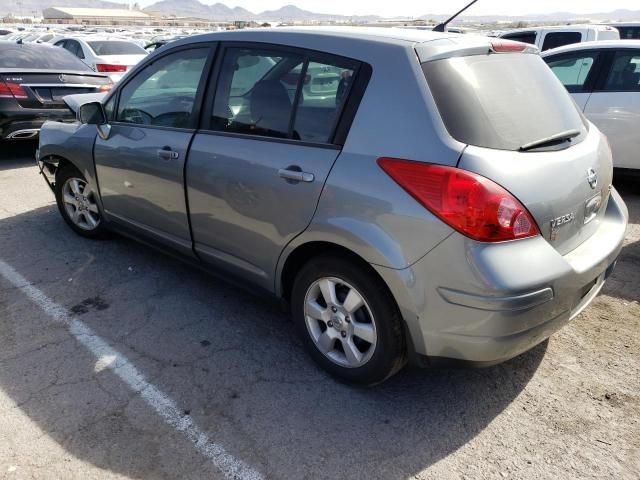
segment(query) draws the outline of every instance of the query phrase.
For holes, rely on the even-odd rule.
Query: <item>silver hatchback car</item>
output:
[[[326,370],[347,381],[373,385],[387,379],[410,360],[425,366],[444,359],[483,365],[504,361],[534,347],[581,312],[599,292],[621,249],[628,219],[627,209],[612,184],[612,158],[606,139],[579,111],[560,82],[531,47],[506,40],[409,30],[353,28],[304,28],[223,32],[180,40],[150,55],[98,103],[84,96],[66,99],[79,116],[76,124],[48,122],[41,131],[38,164],[55,193],[61,215],[73,230],[86,237],[96,237],[111,229],[142,239],[241,283],[265,289],[287,303],[309,353]]]

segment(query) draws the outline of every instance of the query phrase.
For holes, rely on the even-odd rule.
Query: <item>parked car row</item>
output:
[[[271,293],[290,306],[295,326],[312,358],[327,371],[347,381],[368,384],[382,382],[410,361],[425,366],[445,360],[483,365],[504,361],[542,342],[587,307],[612,272],[623,243],[628,217],[626,206],[612,184],[612,154],[605,136],[588,120],[553,73],[569,75],[586,61],[544,64],[536,47],[503,39],[412,30],[350,28],[252,30],[219,33],[183,39],[160,48],[139,63],[105,96],[69,96],[65,100],[78,115],[76,123],[46,122],[41,132],[37,162],[55,196],[62,219],[79,235],[95,239],[111,229],[141,239],[229,279]],[[592,62],[609,85],[632,85],[627,66],[637,61],[612,49]]]

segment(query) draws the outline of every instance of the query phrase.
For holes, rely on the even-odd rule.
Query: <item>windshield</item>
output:
[[[586,122],[567,91],[539,56],[530,54],[490,54],[437,60],[423,64],[423,70],[443,121],[450,135],[460,142],[483,147],[506,150],[517,150],[545,139],[554,137],[563,132],[578,131],[582,133],[586,132]],[[574,144],[581,140],[579,136],[571,140]]]
[[[61,71],[67,70],[86,71],[92,70],[76,57],[64,49],[51,46],[6,44],[0,46],[0,68],[54,69]]]
[[[130,42],[122,41],[89,41],[88,44],[95,53],[97,55],[146,55],[147,52],[141,47]]]

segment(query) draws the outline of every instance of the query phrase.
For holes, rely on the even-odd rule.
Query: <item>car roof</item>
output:
[[[548,50],[542,53],[543,57],[553,54],[576,51],[585,50],[610,49],[613,48],[629,48],[640,49],[640,40],[606,40],[604,41],[591,41],[567,45],[553,49]]]
[[[214,41],[219,40],[234,41],[249,41],[263,37],[276,44],[284,40],[285,36],[288,42],[297,37],[303,38],[316,37],[320,40],[324,37],[338,38],[347,41],[351,40],[368,41],[372,43],[403,43],[410,44],[421,43],[439,39],[450,38],[459,34],[434,32],[429,30],[421,30],[378,27],[275,27],[271,28],[249,29],[230,31],[222,31],[194,36],[181,40],[185,43],[190,43],[194,41]]]
[[[27,50],[36,50],[41,49],[52,48],[53,45],[46,43],[38,43],[32,42],[18,43],[18,41],[10,40],[4,40],[0,39],[0,49],[7,47],[12,47],[19,48]]]
[[[570,25],[542,26],[533,26],[526,28],[522,28],[506,30],[501,32],[500,35],[516,33],[528,32],[532,31],[553,30],[566,30],[568,31],[580,29],[609,30],[613,27],[611,25],[601,24],[572,24]]]
[[[615,22],[607,23],[608,26],[616,27],[620,26],[621,27],[640,27],[640,21],[632,21],[630,22]]]

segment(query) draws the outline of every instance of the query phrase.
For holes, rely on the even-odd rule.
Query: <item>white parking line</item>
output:
[[[69,314],[65,308],[55,303],[37,288],[32,285],[10,265],[0,259],[0,274],[23,293],[55,321],[66,325],[71,334],[98,359],[102,368],[111,370],[163,418],[166,423],[182,434],[229,479],[246,480],[262,480],[262,475],[251,467],[227,453],[223,446],[210,441],[207,435],[197,427],[189,416],[185,416],[174,401],[155,386],[147,382],[143,374],[123,355],[114,349],[82,322]]]

